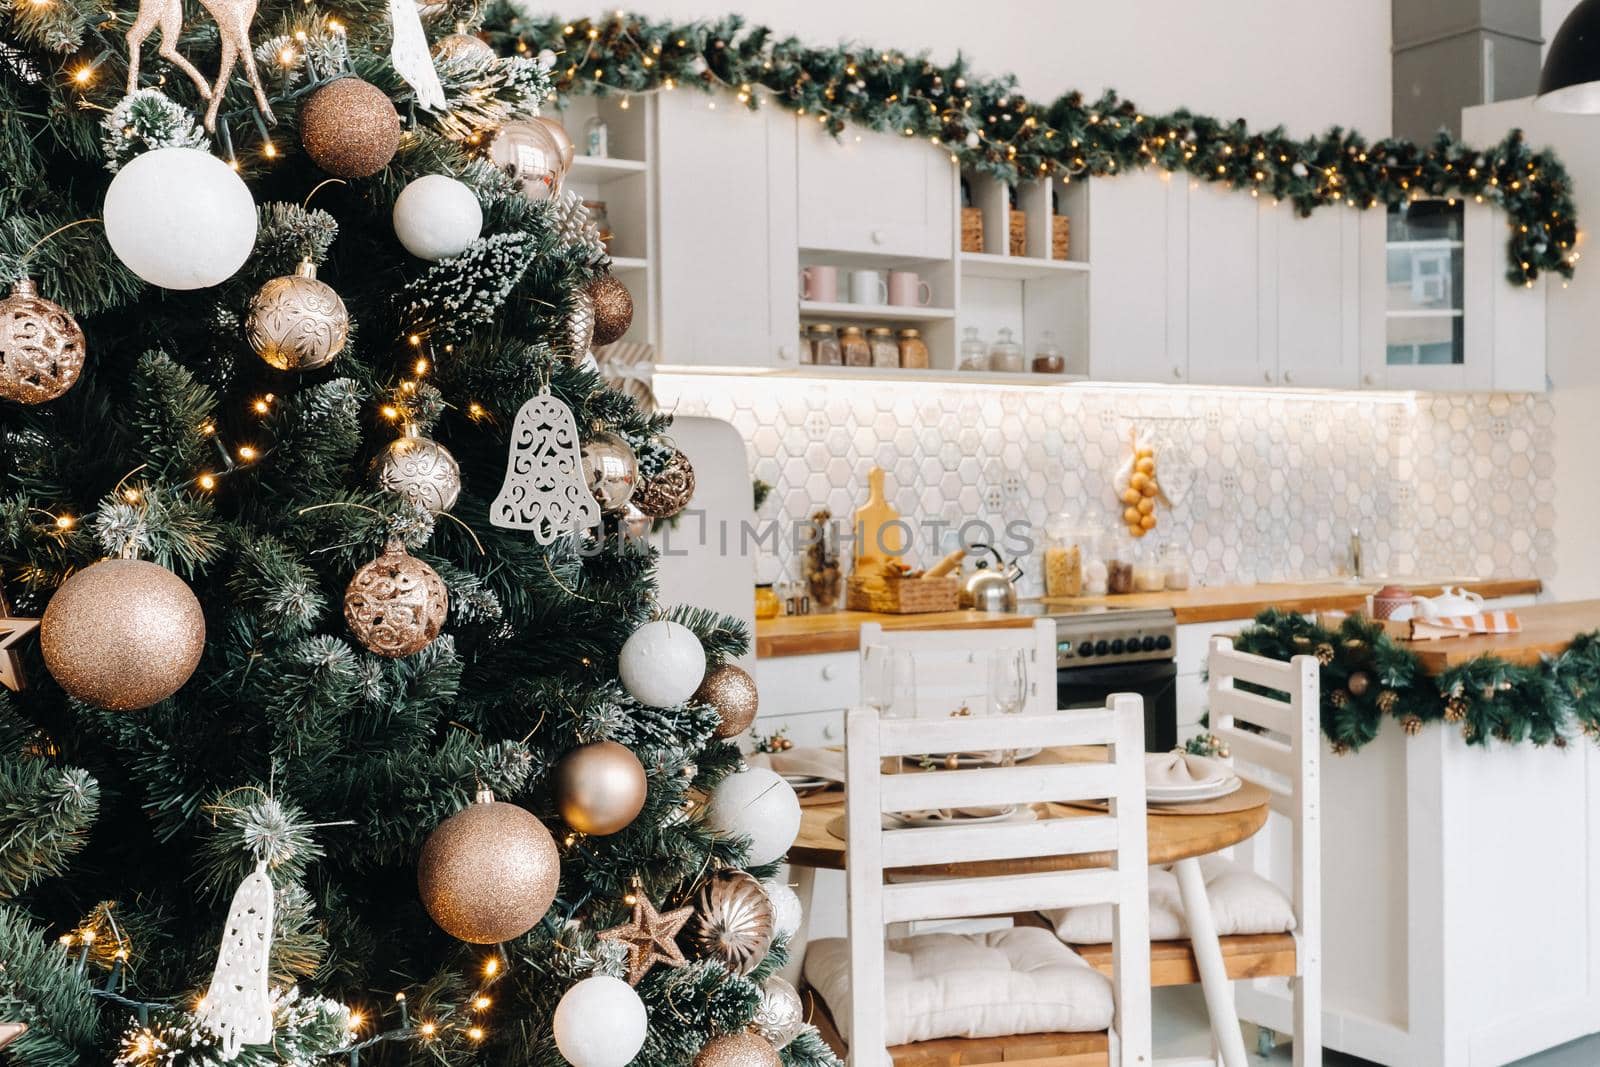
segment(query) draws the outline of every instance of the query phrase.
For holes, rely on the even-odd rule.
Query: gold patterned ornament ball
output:
[[[682,512],[692,499],[696,484],[694,469],[685,454],[675,449],[666,464],[657,474],[643,480],[633,495],[632,503],[641,513],[654,519],[672,518]]]
[[[718,1036],[704,1045],[693,1061],[693,1067],[781,1067],[782,1061],[772,1043],[762,1036],[746,1031]]]
[[[697,898],[690,937],[698,954],[720,961],[736,974],[746,975],[755,970],[765,958],[772,945],[775,929],[773,908],[761,882],[745,871],[726,869],[712,876]]]
[[[343,610],[349,627],[361,644],[371,652],[391,658],[407,657],[427,647],[440,633],[448,613],[448,596],[444,582],[431,566],[407,553],[399,541],[390,541],[381,555],[358,570],[347,587]]]
[[[445,447],[419,433],[416,427],[408,426],[405,435],[388,444],[379,454],[374,463],[376,479],[381,488],[398,494],[436,515],[450,510],[458,500],[462,485],[460,465]]]
[[[519,938],[539,923],[553,902],[559,885],[560,863],[555,841],[539,819],[521,807],[495,800],[491,792],[481,791],[472,805],[443,821],[425,841],[418,863],[418,886],[422,902],[433,920],[450,936],[474,944],[495,944]]]
[[[82,329],[66,309],[40,296],[36,282],[25,277],[16,283],[10,295],[0,302],[0,397],[30,405],[43,403],[61,396],[77,382],[85,362],[86,342]]]
[[[199,663],[205,644],[205,617],[198,599],[181,578],[155,563],[129,559],[107,559],[75,573],[60,586],[49,601],[39,627],[41,648],[48,671],[69,695],[108,710],[132,710],[148,707],[172,695],[186,683]]]
[[[481,66],[497,60],[497,54],[490,44],[475,35],[460,32],[447,35],[436,43],[433,50],[434,57],[441,61]]]
[[[594,836],[605,836],[619,832],[632,824],[642,810],[647,797],[647,775],[636,754],[624,746],[611,740],[580,746],[563,757],[555,769],[554,794],[563,820],[574,830]]]
[[[755,1016],[747,1029],[768,1041],[777,1049],[785,1048],[805,1027],[804,1007],[800,996],[791,984],[777,975],[772,975],[762,983],[760,999]]]
[[[246,338],[257,355],[279,370],[300,371],[316,369],[327,365],[343,351],[348,340],[350,320],[347,309],[337,292],[318,279],[315,265],[307,259],[301,263],[294,274],[271,279],[262,286],[251,299],[245,323]]]
[[[631,325],[634,311],[633,299],[627,287],[609,273],[589,282],[587,288],[593,302],[595,324],[593,334],[593,345],[599,347],[611,344],[622,339]]]
[[[381,89],[354,76],[347,76],[329,83],[315,92],[300,111],[301,141],[313,163],[330,174],[347,179],[366,178],[378,173],[393,159],[401,139],[401,120],[391,100]]]
[[[565,176],[560,147],[543,124],[535,120],[507,122],[499,130],[489,145],[489,158],[501,171],[521,185],[524,196],[532,202],[542,202],[555,196]]]
[[[719,738],[726,739],[734,737],[746,730],[754,721],[758,712],[759,700],[756,684],[750,674],[735,664],[726,663],[707,672],[699,687],[691,699],[696,702],[710,705],[718,712],[720,723],[714,734]]]

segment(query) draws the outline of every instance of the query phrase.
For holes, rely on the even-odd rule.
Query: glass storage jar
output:
[[[899,364],[902,368],[917,369],[926,369],[929,364],[929,354],[926,344],[920,336],[919,330],[914,328],[901,329],[898,336],[899,354]]]
[[[964,331],[961,343],[958,367],[962,370],[981,371],[988,370],[990,365],[988,349],[980,337],[976,327],[967,327]]]
[[[1054,374],[1064,373],[1065,368],[1065,360],[1061,350],[1056,344],[1052,331],[1045,331],[1041,337],[1032,361],[1032,370],[1037,373]]]
[[[989,369],[993,371],[1017,372],[1024,370],[1022,346],[1014,340],[1012,332],[1009,328],[1002,328],[989,351]]]
[[[808,334],[812,355],[811,363],[823,366],[839,366],[842,362],[841,346],[834,327],[827,323],[815,323],[808,328]]]
[[[1068,598],[1081,596],[1084,592],[1084,541],[1079,530],[1073,529],[1067,516],[1059,516],[1047,526],[1043,563],[1046,596]]]
[[[847,366],[864,367],[873,365],[871,347],[859,326],[846,326],[839,333],[839,344],[843,365]]]
[[[900,368],[900,351],[892,330],[887,327],[873,327],[868,330],[868,340],[871,352],[871,365],[878,368]]]
[[[775,590],[772,583],[761,583],[756,585],[755,592],[754,614],[757,619],[770,619],[778,617],[783,611],[783,604]]]

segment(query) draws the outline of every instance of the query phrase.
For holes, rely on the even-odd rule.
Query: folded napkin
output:
[[[1233,775],[1232,770],[1226,765],[1211,759],[1178,751],[1147,754],[1145,758],[1146,782],[1147,788],[1166,788],[1220,784]]]
[[[1520,620],[1515,611],[1495,611],[1467,615],[1445,616],[1425,620],[1416,618],[1412,623],[1412,639],[1433,639],[1474,634],[1509,634],[1521,632]]]
[[[752,767],[767,767],[782,775],[795,775],[812,776],[834,782],[844,782],[846,778],[844,753],[838,750],[819,748],[796,747],[787,751],[775,753],[756,753],[747,758],[746,763]]]

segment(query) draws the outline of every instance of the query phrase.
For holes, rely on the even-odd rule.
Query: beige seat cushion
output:
[[[885,1029],[887,1046],[951,1037],[997,1037],[1030,1033],[1103,1031],[1110,1027],[1114,1009],[1111,983],[1045,929],[1015,928],[980,934],[925,934],[887,942],[886,953]],[[804,963],[805,980],[823,997],[842,1034],[850,1033],[849,945],[843,938],[814,941],[808,948]]]
[[[1277,885],[1240,865],[1214,855],[1200,860],[1218,936],[1288,933],[1296,927],[1291,899]],[[1149,871],[1150,911],[1150,936],[1153,941],[1177,940],[1188,937],[1177,879],[1170,869],[1156,866]],[[1108,943],[1112,938],[1112,908],[1107,904],[1044,911],[1043,915],[1065,943],[1083,945]]]

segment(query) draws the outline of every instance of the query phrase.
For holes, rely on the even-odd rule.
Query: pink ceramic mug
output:
[[[888,277],[888,303],[897,306],[927,306],[931,301],[931,286],[920,278],[915,272],[905,271],[890,271]]]
[[[835,266],[811,266],[803,269],[801,276],[801,295],[803,300],[824,303],[834,303],[838,301],[838,272]]]

